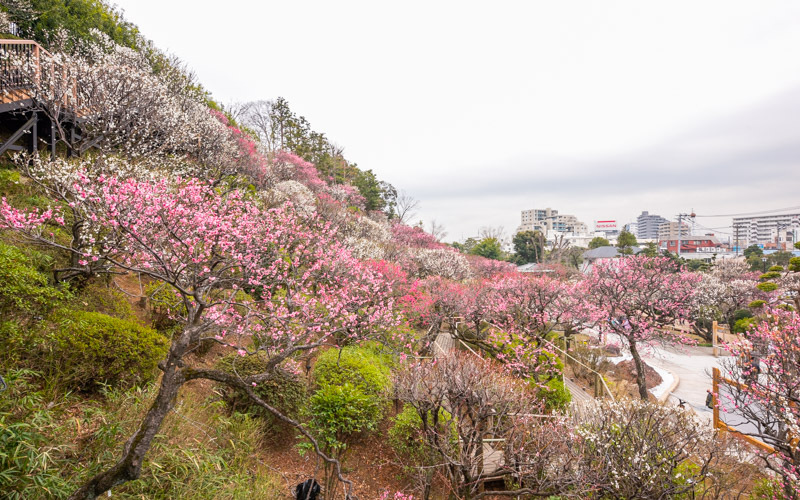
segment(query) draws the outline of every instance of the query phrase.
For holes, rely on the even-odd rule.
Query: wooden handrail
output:
[[[67,67],[55,62],[55,57],[38,43],[32,40],[0,39],[0,50],[4,49],[11,52],[25,50],[20,47],[28,47],[30,51],[28,57],[32,58],[36,68],[33,81],[26,84],[21,81],[26,77],[11,65],[0,67],[0,82],[4,86],[11,82],[17,82],[11,85],[8,89],[0,87],[0,91],[11,90],[22,90],[33,87],[37,88],[41,85],[44,71],[52,84],[56,77],[57,72],[60,68],[62,77],[66,79]],[[73,77],[70,87],[63,94],[63,104],[67,106],[74,106],[74,110],[80,114],[80,104],[78,100],[78,92],[77,83]]]

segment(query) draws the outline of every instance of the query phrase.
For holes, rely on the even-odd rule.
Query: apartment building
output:
[[[669,223],[669,221],[665,218],[655,214],[651,214],[647,211],[643,211],[637,218],[636,223],[636,233],[637,239],[657,240],[659,236],[659,229],[662,223]]]
[[[735,217],[732,224],[733,230],[732,241],[734,246],[740,249],[753,245],[759,245],[767,248],[790,249],[800,236],[800,213],[742,217]]]
[[[688,224],[684,223],[679,224],[678,222],[664,222],[658,228],[658,241],[673,239],[677,239],[678,236],[685,237],[691,235],[691,230]]]
[[[521,213],[521,225],[517,228],[517,232],[538,230],[546,234],[553,231],[558,232],[578,234],[583,234],[587,233],[587,228],[586,224],[580,221],[573,215],[561,214],[556,210],[548,207],[544,209],[537,209],[523,210]]]

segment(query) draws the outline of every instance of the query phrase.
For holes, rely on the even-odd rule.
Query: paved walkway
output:
[[[703,420],[707,420],[710,424],[712,417],[712,411],[705,406],[707,392],[712,386],[712,367],[722,367],[720,362],[727,357],[722,356],[715,358],[710,347],[664,346],[666,347],[655,347],[651,353],[647,353],[643,357],[648,364],[665,369],[676,374],[679,378],[679,382],[669,399],[670,403],[678,404],[678,398],[687,402]]]

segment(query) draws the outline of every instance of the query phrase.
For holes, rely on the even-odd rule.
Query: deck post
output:
[[[30,144],[29,148],[29,152],[33,154],[37,151],[38,143],[38,114],[35,110],[32,115],[33,121],[31,131],[32,131]]]
[[[713,428],[716,429],[720,427],[719,425],[720,421],[719,416],[718,397],[719,391],[720,371],[718,367],[713,367],[712,373],[713,375],[712,384],[712,388],[713,420]]]
[[[714,357],[718,357],[719,354],[718,349],[718,322],[713,320],[712,329],[712,352]]]

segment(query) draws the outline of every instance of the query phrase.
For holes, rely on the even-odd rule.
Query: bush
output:
[[[753,317],[753,316],[752,312],[746,309],[739,309],[734,312],[733,317],[733,321],[734,323],[740,319],[749,318]]]
[[[116,386],[130,386],[152,378],[157,363],[166,356],[169,343],[167,339],[154,330],[142,326],[132,321],[115,318],[101,313],[61,310],[54,317],[54,327],[41,346],[44,350],[48,363],[58,381],[69,387],[84,390],[96,390],[105,384]]]
[[[732,331],[734,333],[746,333],[756,322],[756,318],[742,318],[744,319],[737,320],[734,324]]]
[[[354,439],[367,432],[376,430],[382,417],[384,404],[382,398],[364,392],[348,381],[340,385],[324,385],[315,392],[304,412],[308,420],[307,428],[316,439],[323,452],[345,464],[347,450]],[[324,462],[324,490],[327,498],[335,499],[337,477],[331,464]],[[310,443],[302,443],[300,447],[301,451],[312,448]]]
[[[5,316],[16,316],[22,313],[27,317],[44,313],[55,306],[69,295],[64,289],[49,286],[47,277],[38,268],[41,261],[48,259],[40,254],[29,255],[18,248],[7,244],[0,243],[0,312]]]
[[[434,460],[435,452],[425,442],[422,432],[422,420],[413,405],[405,404],[402,411],[393,419],[393,424],[388,433],[389,443],[398,455],[409,458],[417,465],[430,465]],[[454,445],[454,452],[457,439],[456,422],[452,419],[451,415],[444,410],[440,410],[439,422],[449,423],[450,431],[449,435]],[[429,416],[429,425],[433,425],[433,417]]]
[[[312,375],[313,383],[319,387],[330,385],[337,386],[349,383],[369,395],[386,395],[392,389],[390,368],[382,357],[373,350],[366,347],[349,346],[341,349],[331,349],[324,352],[317,359]]]
[[[571,395],[564,382],[559,379],[552,379],[547,383],[545,388],[540,389],[538,396],[544,403],[545,410],[550,411],[556,411],[565,410],[571,401]]]
[[[81,288],[79,294],[72,303],[74,309],[101,313],[121,319],[135,321],[136,317],[134,313],[133,308],[124,294],[120,291],[111,287],[103,279],[94,279]]]
[[[271,375],[269,379],[258,384],[254,391],[260,398],[286,415],[294,418],[299,415],[307,398],[307,394],[305,381],[299,376],[277,368]],[[267,360],[265,355],[261,351],[257,354],[243,357],[236,354],[231,354],[221,358],[217,364],[217,368],[228,373],[237,373],[243,377],[263,373],[267,370]],[[232,410],[258,416],[264,418],[271,429],[277,431],[285,428],[282,423],[268,411],[254,403],[244,391],[227,387],[223,390],[225,401],[230,405]]]

